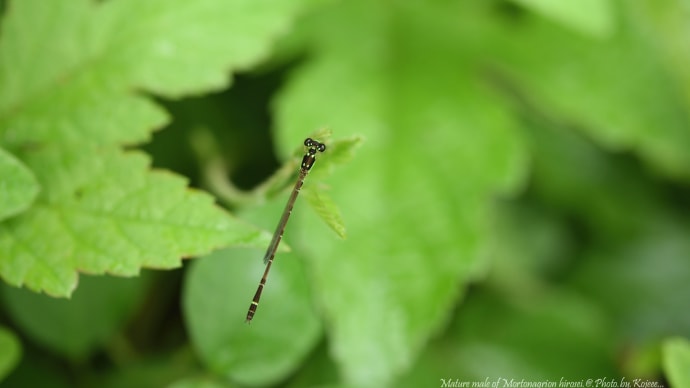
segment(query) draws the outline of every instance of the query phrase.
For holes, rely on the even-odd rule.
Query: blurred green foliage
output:
[[[0,275],[6,284],[0,291],[0,386],[161,386],[184,387],[270,386],[440,386],[449,382],[654,382],[675,387],[688,387],[690,320],[690,47],[690,4],[686,1],[434,0],[385,1],[293,0],[106,0],[17,0],[0,3]],[[303,139],[326,127],[334,133],[305,182],[252,324],[243,321],[263,268],[261,258],[297,173]]]

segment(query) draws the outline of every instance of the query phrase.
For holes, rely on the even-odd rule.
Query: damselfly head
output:
[[[305,139],[304,144],[308,148],[307,152],[312,155],[313,155],[317,152],[315,151],[324,152],[326,148],[326,145],[310,138],[306,138],[308,139]]]
[[[308,148],[302,160],[301,168],[305,173],[310,170],[316,159],[315,154],[316,156],[317,151],[324,152],[326,148],[326,145],[310,138],[304,140],[304,145]]]

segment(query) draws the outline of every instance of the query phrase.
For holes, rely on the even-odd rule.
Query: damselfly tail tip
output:
[[[256,307],[256,305],[253,301],[247,313],[247,314],[245,322],[248,323],[250,323],[255,313]]]

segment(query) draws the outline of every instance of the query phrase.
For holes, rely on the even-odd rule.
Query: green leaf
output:
[[[234,1],[202,0],[196,2],[155,0],[144,3],[134,0],[119,0],[97,3],[86,0],[76,0],[65,3],[28,0],[11,2],[3,27],[0,54],[0,138],[5,143],[19,144],[46,141],[117,143],[131,144],[147,140],[151,129],[162,125],[166,120],[165,114],[149,101],[133,94],[129,90],[140,88],[171,97],[226,87],[229,81],[228,70],[248,66],[266,54],[272,38],[285,29],[304,1],[262,0],[258,1],[238,0]]]
[[[309,261],[313,276],[313,286],[328,324],[331,351],[347,383],[358,385],[384,385],[412,363],[417,351],[444,323],[463,286],[482,262],[488,234],[488,212],[493,195],[512,191],[524,176],[525,157],[516,126],[497,100],[482,87],[462,46],[471,35],[466,29],[458,4],[433,5],[427,2],[380,3],[363,1],[348,1],[326,8],[300,24],[312,38],[312,59],[294,75],[278,102],[279,143],[288,151],[304,136],[305,129],[327,125],[339,134],[362,134],[367,140],[352,162],[332,176],[332,194],[348,226],[348,241],[337,242],[321,228],[310,225]]]
[[[193,345],[206,367],[218,375],[223,376],[243,385],[267,385],[274,384],[284,379],[296,370],[316,344],[321,334],[321,324],[313,309],[304,265],[299,242],[295,218],[301,218],[302,209],[306,203],[300,203],[299,198],[284,236],[297,253],[276,255],[255,316],[249,325],[245,321],[247,311],[265,267],[262,260],[264,251],[232,249],[218,251],[195,261],[186,276],[183,293],[183,311]],[[281,199],[257,209],[258,213],[243,215],[261,224],[272,226],[279,218],[285,202]]]
[[[0,148],[0,221],[11,216],[18,214],[27,209],[35,199],[40,189],[35,177],[30,170],[12,155]]]
[[[263,252],[252,250],[233,250],[217,251],[195,262],[186,280],[184,294],[184,313],[193,343],[207,369],[245,385],[264,385],[273,384],[285,378],[297,368],[308,353],[314,346],[320,335],[320,324],[311,308],[302,263],[295,254],[282,254],[276,259],[263,292],[261,302],[251,323],[245,323],[246,314],[264,268],[261,258]]]
[[[585,0],[571,1],[549,0],[513,0],[514,2],[519,3],[560,23],[577,31],[597,37],[601,37],[608,36],[613,29],[614,19],[613,7],[610,0]]]
[[[180,256],[192,256],[205,253],[212,249],[231,244],[243,246],[264,243],[269,239],[268,235],[233,218],[214,205],[211,197],[203,193],[185,189],[186,183],[183,179],[165,172],[148,172],[148,159],[139,153],[126,153],[109,149],[79,149],[63,154],[63,150],[47,149],[35,154],[28,154],[23,157],[31,169],[39,173],[39,180],[52,189],[41,194],[35,206],[21,216],[0,225],[0,273],[7,282],[13,285],[25,285],[34,290],[58,296],[68,296],[77,284],[77,271],[99,274],[106,273],[125,276],[137,275],[141,267],[160,268],[174,268],[180,266]]]
[[[622,13],[625,25],[605,40],[590,39],[539,19],[528,19],[518,33],[504,33],[495,37],[502,48],[496,55],[494,66],[500,69],[534,108],[554,119],[571,124],[610,150],[630,150],[638,154],[649,166],[671,177],[690,179],[690,153],[686,152],[690,140],[690,117],[675,81],[657,59],[656,48],[646,40],[646,33],[640,26],[632,23],[628,13]]]
[[[166,123],[167,115],[149,99],[131,91],[145,90],[172,97],[227,87],[230,71],[254,63],[266,54],[272,39],[283,31],[302,6],[302,1],[255,0],[148,1],[144,4],[133,0],[49,2],[31,0],[11,2],[1,26],[0,55],[0,143],[34,174],[43,192],[22,215],[0,224],[0,276],[11,285],[21,285],[56,296],[68,296],[77,285],[77,271],[135,276],[141,267],[170,268],[179,266],[180,257],[198,255],[226,245],[263,245],[268,237],[214,207],[211,197],[185,189],[186,182],[168,173],[148,172],[149,164],[140,154],[119,152],[117,146],[137,144],[148,139],[152,130]],[[14,210],[2,210],[9,215],[28,205],[16,204]]]
[[[14,334],[14,333],[4,327],[0,326],[0,383],[11,372],[18,363],[21,356],[21,345],[18,339]]]
[[[684,338],[671,338],[663,342],[663,364],[666,377],[673,387],[681,387],[690,386],[690,342]]]
[[[80,280],[80,288],[69,300],[52,298],[27,291],[10,287],[3,287],[2,297],[10,315],[15,323],[20,326],[27,335],[36,342],[53,351],[75,360],[84,360],[94,349],[107,343],[123,326],[139,306],[148,283],[145,278],[126,279],[107,277],[97,278],[84,275]]]
[[[85,0],[66,2],[12,1],[4,21],[0,46],[0,142],[11,148],[31,146],[44,143],[61,144],[67,143],[134,144],[148,139],[151,129],[162,126],[167,120],[165,113],[148,100],[128,92],[130,88],[137,86],[130,77],[122,76],[133,71],[117,59],[119,51],[112,46],[119,34],[115,31],[105,32],[107,12],[96,12],[96,6]],[[151,37],[161,40],[165,35]],[[41,24],[41,29],[30,27]],[[123,1],[114,1],[107,4],[119,3]]]

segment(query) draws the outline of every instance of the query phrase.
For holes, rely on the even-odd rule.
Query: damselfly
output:
[[[259,301],[278,246],[281,240],[287,223],[292,211],[294,204],[306,177],[316,160],[316,153],[325,151],[326,145],[310,138],[308,138],[303,142],[307,149],[302,161],[298,177],[276,229],[264,257],[264,263],[266,267],[255,294],[247,312],[246,321],[248,323],[252,320],[258,306]]]

